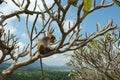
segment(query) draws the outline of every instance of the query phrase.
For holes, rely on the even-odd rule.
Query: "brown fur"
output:
[[[37,47],[39,53],[42,54],[47,54],[45,53],[49,52],[53,50],[51,47],[50,43],[54,43],[55,39],[56,38],[52,35],[47,35],[49,36],[43,37],[43,38],[38,40]]]

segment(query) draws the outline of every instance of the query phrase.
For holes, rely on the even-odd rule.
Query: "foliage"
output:
[[[84,46],[95,38],[99,36],[103,35],[109,31],[117,28],[117,26],[112,25],[112,22],[105,26],[99,30],[90,35],[88,35],[85,39],[83,35],[82,37],[81,30],[81,23],[83,22],[87,15],[97,10],[102,8],[106,8],[114,5],[113,1],[110,2],[112,3],[107,3],[107,0],[101,0],[98,4],[97,0],[65,0],[65,4],[63,2],[64,0],[53,0],[53,2],[49,5],[47,1],[45,0],[3,0],[0,5],[4,7],[9,9],[8,5],[11,5],[17,9],[10,10],[7,14],[3,9],[0,12],[0,27],[2,27],[0,30],[0,52],[1,50],[0,57],[0,65],[4,62],[11,61],[10,66],[3,70],[0,74],[0,79],[5,80],[7,79],[7,75],[11,74],[16,70],[21,67],[31,64],[40,58],[40,54],[37,49],[37,42],[39,37],[41,38],[45,33],[47,31],[52,28],[56,28],[55,29],[54,31],[59,35],[55,35],[56,37],[56,41],[54,44],[50,44],[54,46],[52,51],[48,51],[47,54],[42,55],[41,58],[48,57],[52,55],[59,54],[69,51],[72,51],[80,48]],[[18,35],[12,34],[8,30],[8,34],[4,32],[5,27],[6,27],[10,26],[9,22],[13,17],[17,17],[14,19],[19,19],[17,20],[13,20],[14,24],[18,23],[20,25],[15,25],[13,26],[17,28],[20,27],[26,34],[27,38],[26,40],[22,39],[21,42],[28,44],[24,46],[22,45],[18,45],[19,41]],[[70,23],[68,23],[67,30],[64,28],[65,22],[69,19],[69,12],[73,6],[75,10],[74,15],[76,16],[70,17],[70,19],[76,19],[74,20],[73,21],[74,25],[70,25]],[[25,47],[21,50],[20,48],[21,46]],[[3,4],[3,2],[6,2],[9,4]],[[29,77],[29,74],[25,76]],[[43,7],[41,10],[41,6]],[[30,19],[32,16],[32,20]]]
[[[79,49],[74,51],[74,54],[71,55],[71,59],[69,63],[70,66],[74,66],[76,69],[77,70],[73,70],[70,72],[70,76],[72,76],[72,80],[120,80],[120,46],[118,44],[120,40],[118,39],[120,38],[119,33],[120,32],[117,31],[113,32],[109,32],[107,33],[102,37],[97,38],[88,43],[87,45]]]
[[[43,80],[41,79],[41,75],[40,71],[36,71],[32,70],[33,71],[28,70],[30,71],[22,70],[18,70],[16,71],[11,75],[8,77],[8,80]],[[69,72],[67,71],[56,71],[52,70],[54,71],[49,70],[45,70],[46,77],[45,75],[46,79],[47,80],[70,80],[70,77],[68,77]]]

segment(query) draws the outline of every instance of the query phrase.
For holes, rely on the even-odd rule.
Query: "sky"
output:
[[[95,11],[87,16],[81,24],[82,30],[82,34],[84,34],[85,32],[92,33],[90,32],[95,32],[96,30],[96,25],[98,22],[103,26],[107,24],[110,19],[113,19],[114,24],[120,25],[120,7],[119,7],[116,5],[113,6],[108,8],[100,9],[96,11]],[[21,16],[21,20],[22,21],[18,22],[16,17],[11,18],[11,19],[6,21],[8,26],[6,28],[5,26],[5,30],[6,34],[8,30],[12,31],[10,32],[16,34],[19,38],[20,36],[20,42],[18,43],[19,47],[20,45],[22,50],[25,45],[30,41],[28,41],[28,37],[25,35],[27,35],[25,31],[25,25],[22,24],[25,24],[25,19],[24,21],[25,15],[23,15]],[[43,59],[43,63],[48,64],[46,65],[60,66],[65,65],[65,63],[69,61],[69,58],[67,58],[62,54],[56,54],[54,55]],[[15,4],[12,4],[11,0],[5,0],[9,2],[10,3],[5,4],[4,2],[1,6],[0,4],[0,11],[4,12],[4,14],[8,14],[16,10],[18,10],[18,8],[13,5]],[[67,21],[66,19],[65,26],[64,24],[66,31],[68,28],[67,29],[68,25],[69,20],[72,26],[73,24],[74,19],[71,17],[76,15],[75,14],[74,12],[77,10],[73,7],[69,10],[67,17]],[[50,6],[53,2],[53,0],[46,0],[48,6]],[[32,24],[33,20],[33,18],[36,16],[32,16],[28,19],[30,20],[30,24]],[[32,9],[32,7],[34,4],[34,0],[30,0],[33,1],[30,8],[28,9]],[[40,2],[38,3],[41,5],[41,9],[43,9],[42,3]],[[58,36],[59,32],[58,32],[54,35],[57,36]],[[109,2],[112,0],[107,0],[105,1]],[[72,52],[67,52],[65,53],[69,54]],[[56,26],[56,24],[53,24],[53,26]],[[57,29],[56,30],[57,32]]]

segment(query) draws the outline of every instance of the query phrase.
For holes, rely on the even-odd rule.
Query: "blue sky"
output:
[[[92,33],[90,32],[95,32],[96,30],[96,25],[98,22],[102,24],[100,25],[104,25],[103,26],[107,24],[110,19],[113,19],[114,24],[117,24],[119,27],[120,23],[120,7],[119,7],[116,5],[113,6],[108,8],[106,8],[100,9],[96,11],[95,11],[87,16],[81,24],[82,30],[81,34],[82,33],[84,34],[85,32]],[[16,17],[13,18],[7,21],[8,23],[8,27],[5,29],[7,29],[6,32],[9,28],[11,31],[11,32],[15,34],[19,37],[23,37],[21,38],[20,38],[20,42],[19,44],[21,47],[22,50],[23,46],[27,44],[28,40],[27,33],[26,35],[25,28],[25,21],[24,16],[25,18],[24,14],[21,19],[21,22],[18,22]],[[61,54],[58,54],[51,56],[47,58],[46,58],[43,60],[45,64],[52,65],[63,65],[67,62],[68,62],[69,59],[68,59],[62,55]],[[7,5],[5,4],[3,4],[1,5],[0,6],[0,11],[2,11],[6,14],[12,11],[14,11],[18,9],[16,8],[11,4]],[[74,21],[74,18],[76,9],[73,7],[72,7],[69,12],[68,17],[67,15],[67,20],[68,22],[63,26],[67,26],[67,24],[70,20],[71,24],[73,24],[72,21]],[[56,28],[56,32],[58,32],[54,35],[57,36],[59,35],[59,32]],[[30,22],[31,24],[33,21],[34,16],[33,19],[31,15]],[[48,4],[49,6],[51,2],[52,4],[52,0],[48,0],[49,3]],[[56,25],[57,24],[53,24],[54,28]],[[65,52],[68,53],[72,53],[70,52]],[[107,0],[109,1],[111,0]]]
[[[113,19],[114,24],[120,25],[120,7],[119,7],[115,5],[113,6],[108,8],[104,8],[96,11],[86,17],[87,18],[83,21],[82,25],[84,30],[90,32],[97,30],[96,29],[96,23],[99,23],[97,22],[101,23],[101,25],[105,26],[103,25],[107,24],[107,22],[111,19]]]

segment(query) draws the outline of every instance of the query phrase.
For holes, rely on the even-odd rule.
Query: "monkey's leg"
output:
[[[46,53],[45,49],[43,45],[41,45],[39,50],[40,54],[45,54]]]
[[[48,52],[52,51],[54,50],[47,47],[46,50]]]

